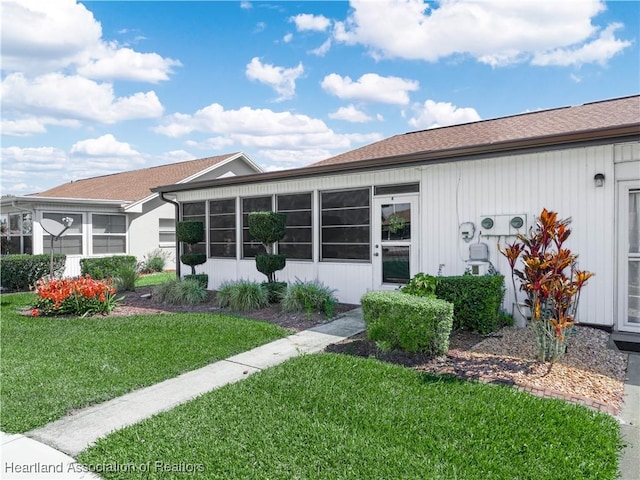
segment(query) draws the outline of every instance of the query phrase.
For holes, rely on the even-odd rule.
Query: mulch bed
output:
[[[328,322],[323,312],[299,313],[288,313],[282,312],[281,307],[276,304],[265,307],[261,309],[249,312],[234,312],[227,309],[218,307],[215,298],[215,292],[209,291],[207,300],[201,304],[191,305],[174,305],[155,302],[152,296],[153,287],[138,287],[135,292],[124,292],[117,295],[123,298],[112,314],[121,316],[126,315],[169,313],[218,313],[239,315],[245,317],[270,322],[295,331],[301,331]],[[358,307],[357,305],[340,303],[335,306],[335,314],[338,315]]]
[[[487,336],[467,331],[456,331],[451,333],[448,353],[441,356],[408,353],[400,350],[383,351],[363,333],[327,347],[325,351],[335,353],[374,358],[433,374],[448,375],[491,383],[506,384],[542,397],[552,397],[583,404],[595,409],[616,415],[622,404],[623,381],[616,374],[605,375],[592,369],[559,364],[552,369],[550,364],[541,363],[529,358],[521,358],[523,339],[529,340],[530,334],[524,329],[511,329],[521,339],[517,341],[502,339],[501,331]],[[134,292],[126,292],[112,315],[126,315],[186,312],[236,314],[241,316],[270,322],[295,331],[308,329],[328,321],[322,312],[305,313],[284,313],[277,303],[253,312],[233,312],[218,307],[215,298],[215,292],[210,292],[206,302],[192,306],[161,304],[154,301],[151,294],[154,287],[140,287]],[[581,358],[589,357],[600,358],[602,353],[608,350],[601,341],[596,344],[584,345],[571,354],[581,353]],[[490,355],[478,353],[478,349],[488,342],[498,343],[503,351],[492,351]],[[337,304],[335,310],[336,316],[359,306],[351,304]],[[619,358],[613,362],[614,366],[626,368],[626,360]],[[601,332],[590,332],[590,337],[596,338]]]

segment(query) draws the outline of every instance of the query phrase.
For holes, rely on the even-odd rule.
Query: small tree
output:
[[[520,290],[524,291],[527,297],[525,304],[530,310],[538,348],[539,360],[544,361],[555,361],[565,353],[567,342],[566,330],[576,324],[576,316],[581,289],[593,273],[577,269],[577,256],[568,249],[563,247],[571,232],[568,227],[570,219],[558,220],[557,213],[543,209],[534,228],[527,235],[519,234],[517,241],[500,251],[508,260],[512,273],[512,278],[517,306],[516,276],[520,283]],[[522,259],[523,269],[516,268],[517,259]]]
[[[259,271],[267,276],[268,283],[275,283],[275,272],[284,269],[286,262],[286,256],[273,253],[274,249],[274,244],[284,238],[286,231],[286,215],[282,213],[270,212],[253,212],[249,214],[248,221],[250,235],[262,243],[266,250],[266,254],[260,254],[256,255],[256,266]]]
[[[188,244],[188,251],[180,256],[180,260],[182,263],[191,267],[191,274],[196,275],[195,266],[203,264],[206,262],[206,254],[202,253],[193,252],[193,245],[203,241],[204,239],[204,226],[202,222],[196,221],[182,221],[177,223],[176,230],[176,236],[179,241]]]

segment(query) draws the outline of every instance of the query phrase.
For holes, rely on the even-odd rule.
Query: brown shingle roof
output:
[[[452,126],[413,132],[394,136],[366,146],[314,163],[313,166],[336,164],[443,150],[484,145],[592,130],[640,123],[640,96],[627,97],[585,104],[580,106],[558,108]]]
[[[105,200],[122,200],[130,202],[135,202],[143,199],[152,194],[151,188],[161,184],[177,183],[208,168],[238,154],[236,153],[182,162],[113,174],[74,181],[57,186],[43,192],[37,193],[32,196],[45,197],[70,198]]]

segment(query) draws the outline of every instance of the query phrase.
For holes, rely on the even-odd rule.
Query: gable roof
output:
[[[640,134],[640,95],[636,95],[575,106],[559,108],[458,125],[408,133],[391,137],[301,168],[270,172],[247,176],[192,182],[182,185],[161,185],[152,190],[166,193],[232,185],[273,181],[343,173],[416,164],[462,160],[479,155],[490,155],[518,150],[575,144],[579,142],[610,141],[614,139],[637,138]]]
[[[589,103],[579,106],[558,108],[452,126],[412,132],[394,136],[366,146],[314,163],[314,166],[345,163],[377,158],[401,156],[410,154],[484,145],[546,137],[579,132],[588,132],[610,127],[638,124],[640,120],[640,95]]]
[[[48,197],[74,199],[103,200],[116,200],[128,202],[137,202],[153,194],[151,189],[157,185],[169,183],[181,183],[198,174],[203,173],[224,162],[244,155],[237,152],[229,154],[188,161],[112,174],[73,181],[57,186],[42,192],[30,195],[34,197]]]

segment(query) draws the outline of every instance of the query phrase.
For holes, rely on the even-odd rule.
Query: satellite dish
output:
[[[43,218],[41,221],[41,225],[44,230],[53,237],[56,238],[60,237],[71,225],[73,221],[70,217],[66,217],[62,220],[67,220],[66,224],[57,221],[49,218]]]
[[[63,224],[53,219],[46,218],[41,221],[42,228],[49,234],[55,237],[59,236],[66,228]]]

